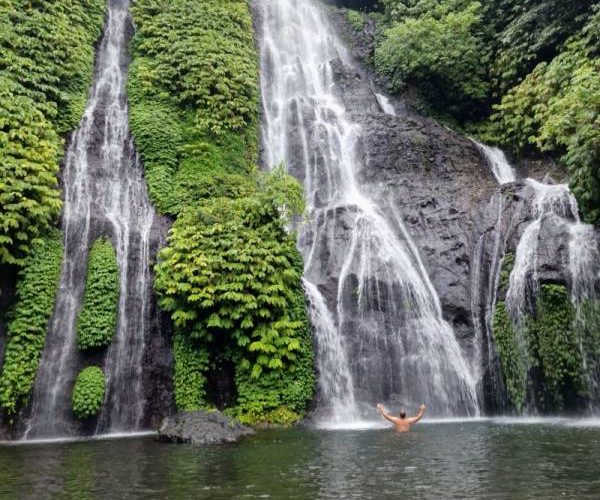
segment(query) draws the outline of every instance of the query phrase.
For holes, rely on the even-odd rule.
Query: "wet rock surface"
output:
[[[213,444],[234,442],[245,436],[251,435],[255,433],[253,429],[243,425],[234,419],[227,416],[218,411],[196,411],[194,412],[181,412],[164,419],[159,431],[158,440],[163,442],[199,444]]]
[[[348,42],[349,54],[354,64],[350,66],[339,59],[332,62],[334,77],[347,111],[361,128],[363,154],[367,159],[365,166],[358,174],[362,187],[390,211],[398,214],[415,245],[429,277],[439,297],[444,317],[452,327],[463,351],[479,373],[483,410],[489,412],[503,411],[506,400],[498,359],[490,334],[491,314],[497,291],[497,280],[505,252],[515,252],[525,230],[537,217],[533,208],[535,194],[525,180],[498,187],[485,157],[469,139],[420,114],[413,109],[409,99],[389,97],[396,116],[384,112],[376,98],[375,93],[385,94],[385,82],[374,73],[369,65],[374,49],[372,21],[367,19],[363,31],[358,31],[348,24],[345,12],[333,9],[330,18],[336,30]],[[564,220],[551,214],[543,218],[538,238],[537,277],[538,283],[560,283],[570,286],[569,239]],[[334,303],[338,278],[333,271],[338,268],[334,262],[339,248],[320,249],[320,278],[315,280],[328,302]],[[551,161],[542,159],[521,161],[515,167],[520,178],[532,177],[552,184],[547,172],[558,182],[564,181],[564,171]],[[329,229],[342,249],[348,243],[344,222],[348,214],[330,214]],[[382,304],[374,304],[375,310],[387,308],[383,295]],[[353,302],[349,294],[344,307],[351,308]],[[359,355],[357,351],[350,354],[351,358]]]

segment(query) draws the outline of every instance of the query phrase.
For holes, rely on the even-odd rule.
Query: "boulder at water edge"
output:
[[[234,419],[226,416],[217,410],[209,411],[180,412],[164,419],[159,430],[158,441],[168,442],[200,444],[207,444],[233,442],[244,436],[256,433],[252,428],[243,425]]]

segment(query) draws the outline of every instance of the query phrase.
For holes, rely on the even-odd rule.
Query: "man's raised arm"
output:
[[[377,409],[382,416],[386,419],[395,424],[397,419],[386,413],[384,406],[382,404],[378,404],[377,407]]]
[[[408,419],[407,420],[412,424],[418,422],[423,416],[425,412],[426,406],[423,404],[420,405],[419,411],[417,415]]]

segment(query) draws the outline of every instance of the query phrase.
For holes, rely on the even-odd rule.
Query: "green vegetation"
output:
[[[485,98],[488,89],[484,80],[485,60],[482,42],[477,36],[480,25],[480,4],[476,2],[453,1],[439,2],[423,0],[416,2],[387,2],[390,17],[395,20],[384,32],[375,52],[375,68],[388,77],[392,91],[400,91],[411,85],[418,86],[421,94],[437,108],[449,110],[455,114],[468,114],[473,107],[477,108]]]
[[[101,31],[105,1],[101,0],[61,0],[45,1],[5,0],[0,14],[0,263],[24,265],[26,255],[60,211],[61,205],[57,179],[58,164],[62,151],[61,135],[73,129],[83,113],[93,68],[93,46]]]
[[[578,306],[576,313],[575,330],[578,336],[579,341],[582,346],[582,351],[585,355],[585,363],[588,373],[597,375],[600,375],[600,300],[583,300]],[[593,397],[598,397],[600,388],[596,388],[596,394],[592,394]]]
[[[526,395],[527,379],[533,379],[537,404],[547,411],[559,411],[565,408],[566,403],[573,403],[579,398],[585,396],[587,389],[583,371],[583,361],[579,343],[582,334],[588,340],[596,340],[597,335],[586,335],[587,332],[578,331],[575,312],[568,291],[564,285],[542,284],[536,298],[536,310],[534,315],[528,317],[519,331],[513,326],[505,304],[501,302],[495,306],[493,321],[493,333],[496,346],[499,354],[509,399],[517,411],[521,410]],[[584,322],[578,326],[593,327],[592,323]],[[598,350],[591,349],[590,353],[591,359],[595,359],[594,353]]]
[[[175,401],[177,408],[181,411],[191,411],[207,407],[205,383],[206,385],[206,375],[209,365],[209,353],[204,344],[191,338],[186,330],[182,328],[174,334],[173,349],[175,362],[174,371],[174,381]]]
[[[530,342],[530,350],[534,365],[540,368],[543,379],[543,392],[540,396],[547,410],[558,410],[563,409],[565,400],[571,399],[585,390],[585,385],[582,372],[582,362],[581,355],[574,326],[575,312],[566,287],[559,285],[542,285],[537,295],[536,308],[536,316],[528,323],[528,335]]]
[[[96,416],[99,412],[103,403],[105,392],[105,375],[101,368],[93,365],[82,370],[78,375],[72,393],[72,408],[74,413],[78,419],[83,420]]]
[[[14,414],[20,406],[26,403],[34,382],[46,335],[48,323],[52,314],[60,275],[63,252],[62,236],[58,230],[52,230],[44,237],[36,241],[21,271],[18,284],[16,305],[12,312],[7,334],[7,341],[2,374],[0,378],[0,404],[9,414]]]
[[[507,252],[504,257],[501,271],[500,275],[499,290],[500,293],[505,293],[508,291],[510,282],[510,276],[513,270],[515,262],[515,254],[512,252]]]
[[[600,8],[583,31],[568,40],[563,51],[548,63],[542,62],[518,85],[510,90],[502,99],[496,110],[489,133],[499,142],[510,145],[521,151],[533,145],[542,150],[560,154],[571,175],[572,188],[588,221],[600,224],[600,15]]]
[[[571,186],[586,220],[596,224],[600,222],[600,7],[593,0],[493,0],[486,2],[466,0],[382,0],[384,16],[378,30],[374,61],[377,71],[388,77],[390,90],[398,92],[412,87],[422,99],[422,106],[437,117],[482,136],[488,142],[499,144],[517,154],[535,155],[543,151],[559,158],[568,169]]]
[[[130,69],[128,89],[131,106],[131,125],[138,149],[143,159],[151,198],[161,212],[176,216],[184,207],[194,205],[205,198],[223,196],[236,197],[248,193],[248,179],[254,168],[257,153],[258,91],[258,66],[253,37],[252,20],[245,0],[229,1],[208,0],[203,2],[180,0],[170,2],[147,0],[134,3],[133,12],[137,30],[134,42],[134,61]]]
[[[308,351],[311,347],[303,295],[299,284],[302,268],[293,234],[288,234],[285,226],[289,217],[303,212],[303,200],[301,186],[278,168],[272,173],[259,176],[255,194],[242,198],[210,198],[196,209],[183,212],[177,220],[169,236],[169,246],[161,252],[155,284],[163,308],[170,312],[179,335],[189,335],[189,341],[178,340],[177,348],[183,352],[184,368],[176,372],[176,388],[181,380],[191,381],[195,392],[203,381],[202,371],[207,368],[206,356],[216,342],[227,345],[235,360],[239,413],[251,415],[251,419],[260,420],[268,412],[283,406],[302,411],[312,392],[312,359]],[[185,391],[182,399],[186,408],[197,402],[202,403],[201,394]],[[193,343],[204,352],[200,361],[190,362],[189,348]]]
[[[130,69],[128,88],[131,107],[131,127],[146,170],[150,196],[161,212],[177,217],[169,236],[168,245],[160,254],[155,284],[162,308],[170,312],[175,325],[174,346],[175,363],[174,382],[177,408],[189,410],[210,406],[206,386],[209,367],[223,358],[234,362],[237,399],[227,411],[249,422],[272,421],[288,423],[301,417],[313,391],[312,344],[307,325],[305,300],[300,285],[302,263],[295,246],[295,237],[285,229],[290,216],[303,212],[302,190],[296,181],[286,175],[281,167],[269,175],[260,175],[255,167],[258,147],[258,65],[250,13],[246,0],[171,1],[149,0],[135,2],[133,13],[137,31],[134,40],[134,60]]]
[[[520,411],[525,401],[526,391],[527,364],[525,346],[520,346],[507,309],[505,303],[501,302],[496,305],[493,317],[493,332],[495,344],[500,360],[504,379],[509,400],[516,410]]]
[[[86,350],[109,345],[116,330],[117,312],[119,296],[119,272],[115,250],[111,242],[99,238],[93,245],[89,255],[85,294],[82,308],[79,314],[77,328],[79,349]]]
[[[366,21],[365,14],[355,10],[347,9],[346,16],[348,21],[355,30],[360,32],[364,29]]]

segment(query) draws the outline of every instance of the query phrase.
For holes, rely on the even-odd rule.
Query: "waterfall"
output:
[[[96,432],[132,431],[141,427],[144,413],[144,404],[141,372],[145,341],[151,316],[152,278],[150,270],[150,256],[157,250],[151,242],[151,232],[155,224],[155,213],[149,201],[141,166],[136,156],[128,125],[126,82],[129,59],[127,49],[132,30],[127,0],[109,0],[105,29],[97,54],[95,76],[86,110],[78,128],[73,134],[66,154],[63,179],[65,199],[62,220],[64,234],[65,252],[59,291],[34,389],[33,401],[25,437],[43,437],[74,434],[79,428],[72,416],[70,397],[77,371],[83,366],[76,339],[76,320],[83,298],[89,248],[98,237],[106,235],[115,245],[120,273],[120,293],[116,333],[105,357],[106,395]]]
[[[471,139],[480,150],[488,163],[494,176],[499,184],[504,184],[516,181],[516,175],[514,170],[508,161],[503,150],[497,147],[494,147],[483,144]]]
[[[300,228],[299,247],[305,259],[305,285],[311,306],[317,349],[320,402],[326,418],[334,421],[356,419],[356,413],[345,405],[353,401],[363,416],[374,416],[374,402],[406,405],[409,410],[424,401],[435,415],[477,414],[478,406],[474,380],[451,327],[443,319],[439,300],[416,249],[398,214],[387,204],[383,186],[362,186],[357,178],[366,165],[361,125],[351,120],[336,87],[332,62],[340,58],[346,66],[352,64],[320,5],[311,0],[264,0],[255,3],[261,25],[261,86],[264,112],[262,135],[264,148],[263,161],[269,167],[284,161],[289,171],[303,181],[308,205],[308,221]]]
[[[566,184],[544,184],[532,179],[526,179],[527,188],[533,193],[531,207],[534,220],[526,228],[522,235],[516,250],[514,267],[511,274],[509,287],[506,299],[506,303],[514,323],[520,326],[527,314],[534,310],[534,306],[529,302],[536,295],[538,284],[538,266],[537,261],[540,250],[540,232],[545,221],[550,218],[555,218],[556,222],[564,227],[564,231],[569,231],[571,226],[579,223],[577,202]]]
[[[588,324],[595,319],[586,316],[585,306],[595,307],[597,312],[600,295],[600,253],[598,236],[594,227],[580,221],[577,201],[566,184],[548,184],[529,178],[524,181],[528,200],[531,220],[522,233],[515,252],[514,266],[511,272],[506,302],[512,321],[516,329],[517,338],[523,359],[528,359],[527,343],[523,337],[526,317],[536,310],[534,302],[539,288],[540,271],[539,256],[548,250],[542,243],[541,235],[547,226],[556,228],[557,237],[567,242],[566,270],[571,289],[571,300],[576,311],[576,323],[583,363],[582,369],[586,377],[593,401],[600,402],[600,361],[594,345],[600,338],[589,338],[586,329],[598,329],[597,325]],[[514,170],[500,149],[487,146],[474,141],[485,156],[499,184],[504,184],[515,180]],[[496,303],[495,290],[487,297],[492,310]],[[496,268],[493,272],[496,291],[500,268]],[[497,221],[496,233],[502,232],[502,216]],[[489,319],[486,323],[486,329],[491,333]],[[553,260],[559,260],[559,255],[552,255]]]
[[[303,279],[306,293],[309,302],[311,323],[314,325],[317,356],[317,370],[320,375],[320,384],[323,392],[328,398],[328,404],[332,407],[334,422],[347,419],[356,420],[360,417],[354,396],[354,389],[352,376],[349,370],[349,364],[343,345],[343,340],[323,297],[316,286]]]
[[[394,107],[388,97],[384,95],[379,93],[375,93],[376,98],[379,105],[384,113],[392,116],[396,116],[396,112]]]

